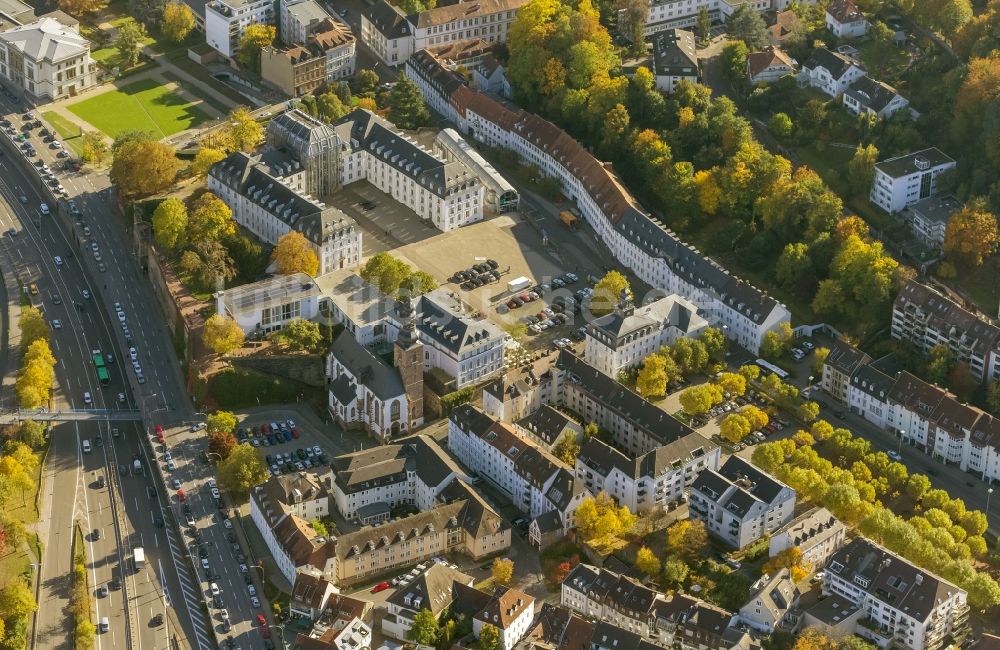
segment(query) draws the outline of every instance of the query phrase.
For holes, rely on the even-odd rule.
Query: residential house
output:
[[[612,312],[591,321],[586,327],[585,350],[584,355],[587,363],[609,376],[617,378],[620,371],[639,367],[646,357],[682,337],[695,337],[708,327],[708,321],[700,315],[694,304],[675,294],[655,300],[641,307],[636,307],[630,296],[621,296]]]
[[[802,67],[799,77],[799,84],[817,88],[828,95],[835,98],[843,94],[858,80],[866,75],[865,70],[854,60],[838,52],[832,51],[824,47],[818,47],[812,53]]]
[[[847,405],[851,377],[860,366],[867,364],[872,360],[867,354],[837,338],[829,348],[829,353],[823,367],[821,382],[822,389],[840,402]]]
[[[347,26],[328,18],[310,26],[311,31],[297,44],[283,49],[272,46],[263,48],[261,54],[261,76],[263,80],[291,97],[299,97],[310,94],[322,85],[351,77],[355,74],[356,58],[356,41]],[[297,6],[313,4],[312,0],[300,0]]]
[[[576,476],[592,494],[604,491],[635,513],[661,513],[683,496],[692,485],[701,471],[706,469],[718,470],[721,451],[719,447],[695,432],[636,457],[630,457],[595,437],[589,438],[582,446],[576,460]]]
[[[460,77],[432,57],[425,57],[406,69],[430,104],[444,108],[443,114],[455,123],[459,131],[486,146],[512,151],[524,162],[535,166],[546,176],[558,179],[563,193],[622,265],[627,267],[645,282],[668,294],[678,294],[696,305],[710,324],[722,328],[728,337],[748,349],[758,351],[763,335],[791,318],[787,308],[766,293],[732,275],[679,239],[656,220],[645,213],[607,164],[601,162],[561,129],[537,116],[523,111],[514,111],[484,94],[469,88]],[[418,74],[417,66],[425,68]]]
[[[898,93],[896,89],[883,82],[864,76],[853,83],[843,95],[843,104],[848,111],[856,116],[861,114],[872,115],[879,119],[887,119],[898,111],[908,107],[909,103],[907,99]]]
[[[710,469],[703,470],[691,487],[689,501],[689,513],[692,518],[702,519],[708,531],[737,549],[741,549],[785,525],[793,517],[796,498],[795,490],[766,474],[739,456],[731,456],[718,471]]]
[[[78,22],[59,10],[22,25],[12,21],[13,26],[0,32],[0,78],[42,104],[74,96],[98,84],[98,66],[92,59],[90,41],[80,34]],[[29,17],[19,4],[12,7],[20,17]]]
[[[797,13],[793,10],[786,10],[773,13],[773,23],[769,23],[767,28],[769,36],[770,44],[777,47],[784,47],[789,36],[799,33],[803,30],[802,22]]]
[[[581,425],[564,413],[547,404],[542,404],[536,411],[514,423],[515,430],[521,437],[526,438],[545,450],[549,451],[568,436],[579,441],[583,436],[583,429]]]
[[[216,300],[216,312],[236,322],[246,335],[261,336],[281,329],[290,322],[297,319],[312,320],[319,314],[319,291],[314,279],[303,273],[295,273],[287,275],[277,275],[252,283],[218,291],[213,295]]]
[[[739,621],[762,634],[771,634],[777,631],[792,631],[798,622],[798,615],[792,610],[797,606],[800,593],[791,577],[789,569],[783,568],[770,575],[764,574],[751,586],[751,597],[738,612]]]
[[[472,621],[472,633],[475,638],[479,638],[484,625],[493,625],[498,631],[501,638],[497,649],[510,650],[527,634],[534,619],[534,598],[521,591],[505,586],[496,587],[492,594],[486,593],[465,585],[455,585],[456,598],[452,608],[453,613]]]
[[[544,404],[557,403],[552,394],[552,376],[551,369],[552,363],[549,358],[542,358],[526,365],[512,369],[487,384],[482,391],[483,411],[493,419],[511,423],[525,419],[538,412]]]
[[[802,552],[802,562],[811,566],[815,569],[823,566],[831,555],[844,544],[846,537],[846,526],[824,507],[813,507],[790,521],[772,534],[769,543],[769,557],[773,558],[781,552],[795,548]]]
[[[661,646],[683,650],[750,650],[753,646],[749,634],[737,627],[738,618],[728,611],[685,594],[675,593],[671,599],[659,601],[654,611],[655,636]]]
[[[901,214],[905,222],[916,237],[926,246],[940,250],[943,248],[947,226],[952,215],[964,208],[961,201],[952,195],[932,196],[918,201],[905,208]]]
[[[661,91],[671,93],[675,88],[677,83],[682,80],[697,84],[700,74],[699,65],[694,36],[692,32],[680,29],[668,29],[657,33],[652,36],[653,59],[653,70],[656,81],[656,87]]]
[[[772,83],[787,75],[796,74],[796,62],[780,48],[772,45],[761,51],[750,53],[747,58],[747,75],[751,85],[755,86],[761,83]]]
[[[573,610],[588,618],[605,622],[645,638],[653,637],[655,633],[655,612],[657,604],[664,598],[662,594],[645,586],[633,579],[608,570],[582,563],[574,567],[562,582],[560,604]]]
[[[866,35],[870,26],[868,20],[852,0],[834,0],[826,7],[825,18],[826,27],[839,39],[857,38]]]
[[[303,235],[317,256],[320,275],[338,268],[355,267],[360,263],[362,234],[355,221],[337,209],[312,199],[305,191],[306,173],[298,162],[275,150],[268,150],[261,154],[250,155],[242,152],[235,152],[210,168],[208,175],[208,188],[232,209],[232,219],[269,245],[275,245],[281,237],[293,230]]]
[[[830,560],[824,574],[822,593],[843,598],[863,612],[854,633],[882,647],[897,644],[913,650],[937,650],[953,643],[961,644],[969,632],[969,608],[966,592],[953,584],[921,568],[867,539],[859,537],[838,551]]]
[[[315,0],[278,0],[277,36],[281,42],[288,46],[303,44],[306,40],[308,35],[320,29],[319,24],[327,22],[335,22],[332,16]]]
[[[415,577],[401,584],[386,601],[387,611],[382,620],[382,633],[387,637],[409,643],[407,635],[412,627],[416,614],[422,610],[429,610],[437,619],[447,610],[455,599],[456,589],[463,586],[471,589],[474,579],[458,570],[437,562],[432,563]]]
[[[875,166],[875,174],[870,194],[870,201],[890,214],[899,212],[910,205],[937,193],[938,176],[942,173],[954,168],[956,164],[954,160],[934,147],[878,162]]]

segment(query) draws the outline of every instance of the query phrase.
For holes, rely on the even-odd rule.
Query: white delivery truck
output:
[[[134,561],[135,569],[137,572],[141,570],[145,564],[145,558],[144,549],[141,547],[136,547],[134,550]]]
[[[531,284],[531,279],[521,276],[508,281],[508,291],[513,293],[527,289]]]
[[[133,462],[133,470],[134,474],[138,475],[143,473],[142,469],[142,465],[139,459],[137,457]]]

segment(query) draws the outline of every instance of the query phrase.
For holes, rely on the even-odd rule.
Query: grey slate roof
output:
[[[567,373],[570,381],[579,384],[596,400],[602,403],[608,408],[623,414],[637,427],[643,429],[663,445],[667,445],[692,433],[692,429],[667,414],[612,378],[602,373],[566,349],[561,349],[556,365]]]
[[[662,445],[635,459],[630,458],[620,451],[593,437],[587,440],[581,447],[578,459],[587,466],[603,476],[607,476],[610,471],[616,468],[624,475],[636,480],[642,477],[656,477],[664,473],[670,468],[678,468],[692,458],[700,457],[715,449],[716,445],[695,432],[666,445]]]
[[[545,441],[549,445],[555,444],[564,430],[573,420],[560,411],[547,404],[543,404],[539,409],[517,422],[519,426],[529,431],[540,439]]]
[[[679,29],[669,29],[655,34],[652,39],[655,73],[659,76],[698,76],[698,57],[696,51],[694,35],[691,31]]]
[[[828,70],[834,79],[840,79],[852,66],[861,68],[858,64],[851,59],[844,55],[830,50],[824,47],[820,47],[815,49],[807,60],[803,67],[811,70],[818,67],[822,67]]]
[[[867,354],[845,342],[837,338],[830,347],[830,351],[825,363],[848,377],[850,377],[860,365],[868,363],[871,359]]]
[[[332,343],[330,350],[336,360],[351,371],[357,379],[381,399],[391,399],[405,395],[403,384],[398,370],[390,366],[356,341],[350,333],[345,330]]]
[[[438,486],[454,473],[463,474],[461,469],[432,437],[418,434],[402,439],[398,443],[345,454],[335,457],[331,464],[337,484],[345,494],[360,492],[380,486],[406,481],[409,472],[413,472],[426,485],[434,487]]]
[[[469,188],[480,183],[478,177],[462,163],[456,161],[448,162],[441,160],[411,140],[407,138],[387,121],[365,109],[357,109],[332,124],[333,128],[343,142],[351,144],[388,164],[419,183],[429,191],[441,197]]]
[[[544,534],[563,530],[563,523],[559,511],[553,510],[534,518],[541,534]]]
[[[880,112],[894,99],[899,95],[896,89],[883,82],[874,80],[865,75],[853,83],[846,92],[848,96],[856,100],[862,107],[866,107],[876,112]]]
[[[459,308],[455,301],[439,289],[423,295],[417,299],[414,306],[417,328],[444,347],[457,355],[464,349],[476,347],[489,340],[504,336],[502,331],[488,319],[477,320]]]
[[[375,4],[367,8],[363,12],[364,17],[387,39],[399,38],[410,34],[410,26],[402,12],[385,0],[378,0]]]
[[[33,23],[12,28],[0,34],[0,39],[19,50],[30,60],[56,62],[89,52],[89,41],[72,29],[67,27],[53,17],[43,16]]]

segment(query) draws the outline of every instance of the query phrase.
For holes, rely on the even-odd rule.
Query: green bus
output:
[[[107,385],[110,381],[110,376],[108,372],[103,354],[99,349],[91,351],[94,364],[95,365],[98,378],[102,385]]]

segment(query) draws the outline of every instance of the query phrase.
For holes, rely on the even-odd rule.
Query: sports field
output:
[[[152,79],[145,79],[68,106],[67,109],[112,138],[125,131],[137,130],[152,131],[158,138],[164,138],[207,121],[209,117],[199,107]]]

